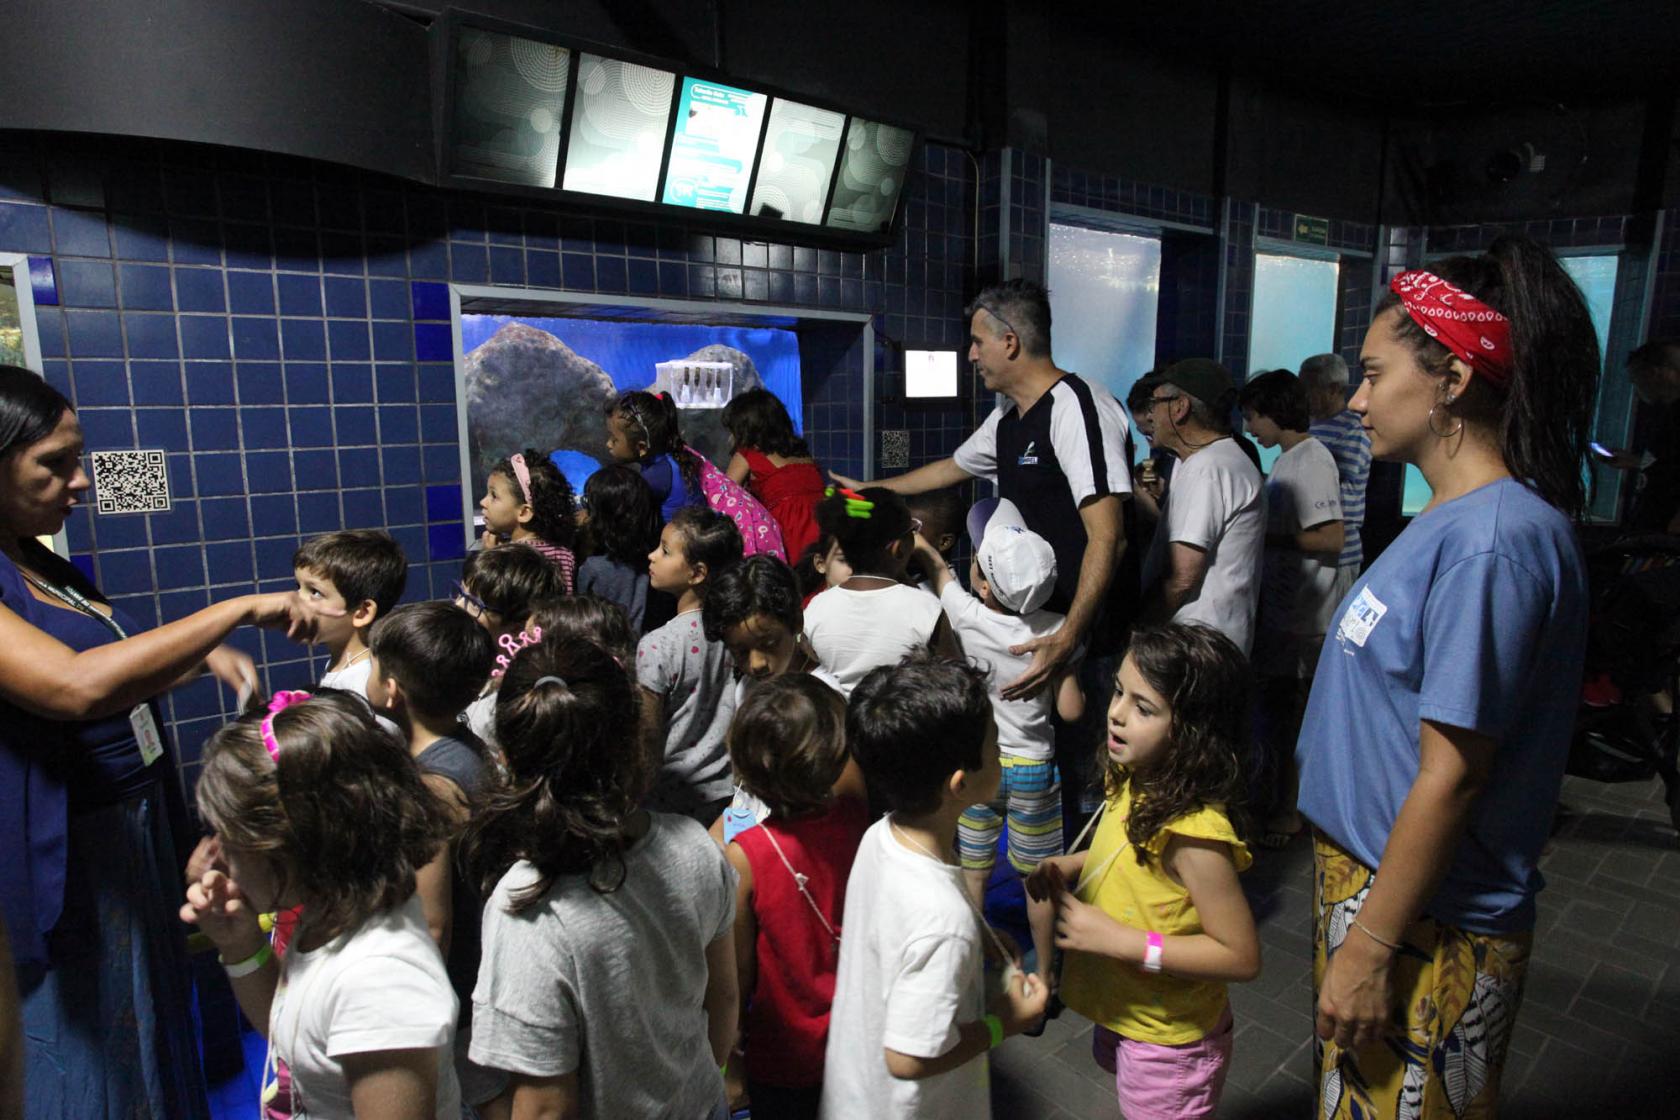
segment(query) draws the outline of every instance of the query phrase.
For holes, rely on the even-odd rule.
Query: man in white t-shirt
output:
[[[1303,825],[1295,810],[1296,784],[1293,757],[1308,692],[1327,626],[1338,601],[1338,569],[1345,538],[1338,463],[1328,448],[1308,433],[1311,419],[1307,386],[1288,370],[1274,370],[1246,382],[1238,398],[1248,431],[1263,448],[1282,447],[1266,485],[1267,528],[1255,663],[1260,683],[1260,738],[1265,754],[1256,770],[1263,775],[1251,790],[1251,800],[1266,822],[1258,842],[1268,848],[1284,848]]]
[[[1210,359],[1186,359],[1164,368],[1148,406],[1157,443],[1180,458],[1162,508],[1161,522],[1144,565],[1144,617],[1158,621],[1201,622],[1221,631],[1247,654],[1251,648],[1259,591],[1264,529],[1264,500],[1261,475],[1233,439],[1229,419],[1236,395],[1229,372]]]

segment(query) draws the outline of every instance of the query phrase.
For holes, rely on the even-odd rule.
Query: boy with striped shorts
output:
[[[1075,674],[1077,659],[1048,688],[1025,700],[1005,701],[999,689],[1025,672],[1032,657],[1011,653],[1011,648],[1055,632],[1063,623],[1064,615],[1041,609],[1056,585],[1056,556],[1046,540],[1026,527],[1017,508],[1008,500],[988,498],[971,508],[966,527],[975,552],[970,568],[971,593],[964,591],[936,550],[918,535],[916,554],[969,661],[986,672],[996,720],[1003,776],[996,799],[968,808],[958,822],[958,849],[966,884],[977,905],[983,904],[985,889],[995,864],[999,837],[1007,816],[1009,862],[1024,877],[1043,859],[1063,853],[1061,781],[1054,757],[1053,717],[1076,722],[1085,702]],[[1053,908],[1028,901],[1039,975],[1048,983],[1052,958]]]

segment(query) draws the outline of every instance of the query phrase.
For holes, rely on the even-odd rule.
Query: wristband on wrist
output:
[[[1144,956],[1140,964],[1143,971],[1151,973],[1160,973],[1163,969],[1162,957],[1164,945],[1164,938],[1159,932],[1151,931],[1146,934],[1146,947]]]
[[[251,975],[261,969],[274,955],[271,943],[264,942],[258,950],[243,960],[233,963],[228,962],[218,952],[218,961],[224,968],[229,979],[236,979]]]
[[[1386,939],[1378,935],[1365,925],[1355,916],[1351,921],[1351,925],[1364,933],[1367,937],[1381,946],[1395,952],[1400,951],[1402,947],[1400,943]]]
[[[989,1032],[990,1036],[989,1048],[994,1048],[1001,1044],[1004,1038],[1004,1028],[1000,1017],[995,1014],[986,1014],[982,1019]]]

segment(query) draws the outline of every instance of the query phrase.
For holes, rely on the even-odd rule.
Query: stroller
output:
[[[1585,677],[1567,773],[1597,781],[1626,782],[1662,777],[1672,824],[1680,831],[1680,721],[1672,712],[1680,698],[1680,537],[1646,535],[1620,539],[1589,554],[1588,571],[1592,604]],[[1656,701],[1666,693],[1668,712]]]

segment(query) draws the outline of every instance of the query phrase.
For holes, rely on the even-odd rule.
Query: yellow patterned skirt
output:
[[[1326,1120],[1484,1120],[1497,1116],[1500,1076],[1520,1001],[1533,935],[1481,935],[1446,926],[1426,917],[1414,921],[1405,929],[1392,973],[1396,1004],[1390,1038],[1353,1052],[1321,1040],[1314,1043],[1319,1117]],[[1316,830],[1314,836],[1314,1001],[1330,955],[1341,944],[1370,889],[1375,873]]]

